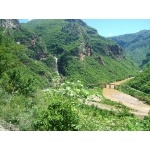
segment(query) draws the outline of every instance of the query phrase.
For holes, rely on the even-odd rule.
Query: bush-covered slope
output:
[[[96,30],[88,26],[80,20],[45,20],[43,21],[49,24],[41,27],[45,32],[42,31],[38,36],[39,28],[35,34],[34,27],[37,23],[37,21],[33,21],[34,25],[32,30],[25,27],[26,25],[20,26],[17,20],[0,20],[0,24],[1,28],[0,33],[0,125],[3,123],[8,130],[16,130],[15,126],[20,130],[67,130],[90,130],[141,130],[150,130],[149,123],[150,118],[146,117],[142,120],[129,113],[127,108],[119,104],[104,99],[101,95],[101,88],[96,88],[90,89],[83,85],[80,81],[76,82],[71,82],[67,81],[62,83],[56,83],[48,90],[40,90],[33,92],[37,89],[48,87],[48,89],[52,81],[56,76],[56,64],[54,56],[58,57],[58,66],[60,73],[72,81],[81,80],[85,83],[103,82],[112,81],[127,77],[130,74],[134,74],[136,71],[136,67],[123,56],[121,48],[113,42],[98,35]],[[109,104],[113,104],[116,108],[120,108],[118,112],[103,110],[95,107],[87,106],[84,102],[89,95],[94,95],[104,102]],[[42,23],[43,20],[37,20]],[[53,27],[57,30],[53,31]],[[51,21],[54,23],[52,26]],[[47,34],[49,32],[52,34]]]
[[[12,19],[8,20],[0,20],[1,30],[1,36],[2,38],[6,37],[6,41],[11,40],[12,41],[7,43],[13,42],[16,47],[21,47],[22,50],[15,54],[15,56],[19,63],[23,65],[37,81],[38,85],[41,87],[49,86],[51,81],[56,75],[56,61],[54,56],[58,58],[58,67],[59,73],[66,77],[70,80],[82,80],[85,84],[91,83],[106,82],[115,80],[119,80],[128,76],[136,73],[137,67],[126,59],[123,54],[122,48],[112,41],[100,36],[94,28],[90,27],[85,23],[81,20],[76,19],[64,20],[33,20],[25,24],[20,25],[18,21]],[[7,47],[11,48],[11,44]]]
[[[119,90],[120,90],[139,99],[139,100],[143,101],[148,104],[150,104],[150,63],[148,63],[144,68],[142,72],[136,76],[131,80],[121,86],[119,86]]]
[[[120,80],[124,78],[126,78],[130,75],[134,75],[133,73],[137,72],[136,71],[133,64],[131,64],[131,62],[127,60],[119,60],[117,61],[111,58],[105,56],[101,56],[102,61],[103,59],[104,64],[102,64],[99,62],[97,57],[88,57],[83,61],[81,61],[77,58],[73,58],[69,57],[65,59],[67,59],[67,63],[61,67],[60,70],[62,70],[63,74],[68,77],[71,81],[77,80],[77,79],[81,80],[85,83],[87,84],[90,83],[90,84],[95,83],[104,83],[112,81]],[[65,61],[60,59],[60,63],[63,64],[62,62]],[[134,67],[131,67],[132,66]]]
[[[99,82],[105,82],[113,80],[117,80],[126,77],[131,74],[135,74],[137,67],[135,66],[126,59],[123,54],[122,48],[112,41],[100,36],[94,28],[90,27],[85,23],[81,20],[76,19],[62,20],[52,20],[32,20],[25,24],[22,24],[22,26],[35,33],[45,41],[47,48],[47,52],[58,57],[58,65],[59,73],[63,75],[72,80],[81,80],[86,83]]]
[[[146,54],[150,52],[150,30],[144,30],[140,31],[136,33],[132,34],[128,34],[117,36],[115,36],[108,39],[111,39],[115,41],[124,49],[125,49],[125,52],[129,54],[131,58],[132,59],[137,63],[140,65],[141,65],[143,60],[145,59],[146,55]]]
[[[150,61],[150,53],[148,53],[147,52],[146,57],[142,62],[141,66],[142,68],[146,66]]]
[[[25,24],[22,24],[23,26],[28,28],[36,33],[46,41],[46,45],[50,52],[52,52],[56,54],[59,53],[59,49],[61,49],[60,52],[61,54],[63,50],[72,50],[78,46],[82,46],[81,49],[85,48],[91,45],[89,44],[92,44],[93,48],[95,45],[94,51],[109,53],[105,51],[111,50],[109,47],[113,45],[117,45],[115,43],[111,41],[106,39],[98,34],[96,29],[92,28],[87,25],[82,20],[76,19],[61,20],[61,19],[58,20],[54,19],[51,19],[47,20],[32,20],[29,22]],[[120,48],[116,47],[116,51],[118,49]]]
[[[150,94],[150,62],[143,70],[140,74],[135,77],[129,84],[130,86],[145,93]]]
[[[43,88],[49,86],[53,76],[57,75],[54,71],[54,66],[55,60],[51,58],[51,65],[48,66],[46,60],[42,60],[41,58],[41,54],[37,52],[37,50],[41,51],[45,50],[40,47],[40,40],[38,40],[38,35],[35,45],[31,46],[30,44],[32,40],[34,34],[26,29],[22,28],[19,23],[15,20],[11,19],[10,20],[2,19],[4,20],[0,20],[0,72],[0,83],[3,88],[5,88],[6,91],[11,93],[18,92],[23,94],[27,94],[32,93],[33,89]],[[31,54],[35,54],[36,55],[31,55]],[[47,56],[51,57],[50,55]]]

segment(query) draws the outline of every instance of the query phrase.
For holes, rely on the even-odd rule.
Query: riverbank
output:
[[[113,101],[121,103],[126,106],[134,110],[131,112],[135,114],[135,115],[142,116],[148,116],[148,114],[150,110],[150,106],[146,104],[145,104],[141,101],[136,98],[124,93],[119,91],[115,89],[109,88],[104,88],[103,91],[103,95],[104,97]],[[129,80],[133,78],[129,78],[121,81],[120,81],[112,83],[110,84],[121,85],[123,83],[124,83]]]

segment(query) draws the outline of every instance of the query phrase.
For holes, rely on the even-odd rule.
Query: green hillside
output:
[[[89,26],[81,20],[76,19],[76,20],[71,19],[69,20],[63,20],[32,20],[25,24],[22,24],[22,26],[35,33],[45,41],[48,52],[58,58],[58,65],[59,73],[66,77],[70,80],[74,81],[79,79],[85,83],[89,83],[106,82],[114,80],[119,80],[126,77],[131,74],[135,74],[137,69],[135,65],[125,58],[123,54],[122,48],[114,42],[103,37],[98,34],[97,30]]]
[[[146,103],[150,104],[150,76],[149,78],[150,72],[150,30],[143,30],[134,34],[127,34],[114,37],[110,38],[115,41],[119,44],[119,45],[123,47],[126,54],[130,55],[130,59],[133,59],[136,63],[137,61],[138,65],[142,68],[142,71],[136,75],[134,79],[125,84],[125,86],[120,87],[121,90],[126,93],[131,95],[145,102]]]
[[[147,94],[150,94],[150,63],[146,66],[145,67],[141,73],[135,77],[136,78],[132,80],[129,84],[130,86]]]
[[[142,68],[147,65],[150,61],[150,53],[148,53],[147,52],[146,57],[142,62],[141,66]]]
[[[146,57],[147,53],[150,53],[150,30],[144,30],[137,32],[137,33],[121,35],[119,36],[115,36],[108,39],[111,39],[115,41],[124,49],[126,53],[130,55],[130,58],[136,62],[139,66],[143,63],[142,62]]]
[[[130,95],[137,98],[138,99],[145,102],[145,103],[150,104],[150,75],[149,77],[150,73],[150,63],[148,63],[140,73],[131,80],[119,87],[119,91],[120,89],[121,91]]]
[[[6,91],[17,91],[20,87],[16,88],[16,82],[23,82],[23,78],[22,76],[26,77],[31,76],[34,81],[35,85],[35,89],[42,88],[51,87],[53,79],[57,78],[57,68],[60,75],[61,76],[65,77],[66,80],[74,81],[81,80],[84,84],[97,83],[102,83],[119,80],[127,77],[132,74],[132,75],[136,74],[137,68],[134,63],[125,58],[123,54],[122,48],[117,45],[112,41],[100,36],[94,28],[90,27],[85,23],[81,20],[40,20],[33,20],[25,24],[20,24],[17,20],[13,19],[7,20],[4,19],[0,20],[1,30],[1,59],[2,60],[1,67],[1,75],[5,75],[6,77],[1,76],[1,81],[5,81],[2,83],[6,83],[9,81],[10,83],[5,85]],[[13,84],[11,81],[14,76],[20,76],[21,79],[16,79]],[[9,65],[9,58],[9,57],[15,58],[10,61],[15,66]],[[56,65],[55,57],[59,58]],[[4,58],[5,54],[8,58]],[[4,65],[9,66],[4,68]],[[7,79],[6,81],[3,79]]]
[[[33,20],[24,24],[19,24],[19,21],[14,19],[1,19],[0,22],[0,125],[3,125],[7,130],[37,131],[101,131],[120,130],[124,131],[131,130],[150,130],[149,122],[150,118],[146,117],[142,120],[133,114],[129,113],[129,109],[121,104],[116,103],[106,99],[102,95],[102,91],[101,87],[92,87],[88,85],[95,85],[99,83],[104,83],[123,79],[131,75],[136,75],[138,70],[136,65],[125,57],[124,53],[121,47],[114,42],[99,35],[95,29],[89,26],[81,20],[77,19],[61,20]],[[94,96],[99,99],[101,104],[107,104],[116,108],[118,111],[100,109],[94,106],[89,106],[85,103],[89,97]],[[90,100],[93,101],[92,97]]]
[[[31,44],[32,39],[35,34],[21,27],[19,23],[15,22],[14,27],[7,27],[7,23],[6,22],[6,27],[1,24],[0,33],[0,56],[1,60],[0,67],[0,82],[5,89],[7,91],[11,93],[12,92],[23,92],[23,94],[28,94],[28,92],[32,92],[31,88],[25,87],[31,85],[34,90],[43,88],[48,87],[49,87],[53,76],[56,76],[56,73],[54,71],[55,67],[55,61],[52,56],[51,66],[49,66],[40,59],[44,50],[44,47],[42,50],[41,46],[40,41],[41,40],[37,39],[38,43],[33,46]],[[3,22],[1,23],[4,23],[4,19]],[[39,49],[39,54],[38,52]]]

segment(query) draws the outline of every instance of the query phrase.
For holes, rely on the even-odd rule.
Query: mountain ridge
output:
[[[86,84],[91,83],[103,82],[107,82],[115,80],[119,80],[126,77],[131,74],[136,72],[137,69],[133,63],[127,60],[123,53],[122,48],[114,42],[99,35],[96,29],[89,26],[81,20],[76,19],[72,19],[66,20],[60,19],[32,20],[27,23],[18,24],[18,20],[11,20],[5,20],[16,27],[17,28],[8,27],[5,33],[7,36],[11,37],[14,42],[18,45],[24,46],[24,52],[18,56],[19,61],[35,74],[37,74],[41,85],[42,78],[45,82],[42,87],[46,86],[50,86],[53,78],[57,77],[56,65],[56,61],[55,56],[58,60],[57,66],[60,76],[64,76],[68,80],[75,81],[80,80]],[[7,24],[6,22],[4,25],[4,19],[3,22],[3,29]]]
[[[129,54],[134,61],[139,64],[139,67],[142,63],[142,62],[146,57],[147,53],[149,53],[150,51],[150,30],[141,30],[141,31],[131,34],[127,34],[116,36],[109,38],[110,39],[114,40],[116,42],[124,49],[125,53]]]
[[[63,20],[45,20],[35,21],[33,20],[27,24],[21,24],[21,26],[17,28],[12,28],[13,24],[10,28],[0,27],[0,113],[0,124],[3,119],[6,123],[4,127],[14,130],[14,128],[24,131],[40,131],[64,131],[103,130],[144,130],[149,129],[149,125],[145,127],[145,123],[149,123],[149,119],[143,121],[139,119],[134,115],[129,113],[129,109],[120,104],[109,101],[102,96],[102,85],[114,81],[129,77],[129,75],[134,75],[139,71],[135,64],[127,59],[124,55],[122,48],[114,42],[103,37],[97,34],[96,30],[86,25],[78,20],[71,20],[67,21]],[[97,103],[108,104],[112,109],[112,106],[118,110],[118,113],[112,110],[105,110],[92,106],[85,105],[88,99],[92,102],[98,99]],[[58,67],[59,74],[58,75],[57,68]]]
[[[125,63],[126,59],[124,55],[123,56],[123,51],[121,47],[111,40],[107,39],[103,37],[98,34],[97,30],[89,26],[81,20],[75,19],[69,19],[65,20],[61,19],[56,20],[48,19],[43,20],[31,20],[22,26],[34,32],[43,39],[44,39],[47,47],[48,52],[58,57],[58,65],[59,71],[62,75],[67,76],[71,76],[72,80],[79,78],[87,82],[90,79],[83,79],[84,74],[85,72],[87,78],[87,70],[84,66],[90,67],[88,74],[90,74],[94,80],[94,74],[90,73],[92,62],[99,68],[95,69],[96,74],[100,74],[97,81],[98,82],[98,80],[102,82],[104,75],[100,70],[106,73],[108,71],[108,78],[112,78],[108,70],[115,72],[117,79],[118,74],[116,70],[110,65],[114,63],[119,65],[119,60],[121,68],[121,63]],[[76,74],[76,78],[74,78],[72,74]],[[109,59],[114,62],[112,63],[109,62]],[[103,75],[102,79],[100,79],[100,75]],[[72,70],[74,73],[71,74],[70,70]],[[108,68],[111,66],[109,70]],[[73,69],[71,69],[74,68],[74,72]],[[129,69],[130,71],[133,72]]]

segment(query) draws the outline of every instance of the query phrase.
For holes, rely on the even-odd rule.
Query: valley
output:
[[[35,19],[25,23],[21,23],[16,19],[0,19],[0,130],[23,131],[145,131],[150,130],[149,120],[150,121],[149,111],[150,109],[150,85],[149,40],[149,31],[145,30],[138,33],[110,38],[106,38],[98,34],[97,30],[89,26],[80,19]],[[142,73],[138,71],[142,69]],[[140,54],[144,51],[143,55]]]

